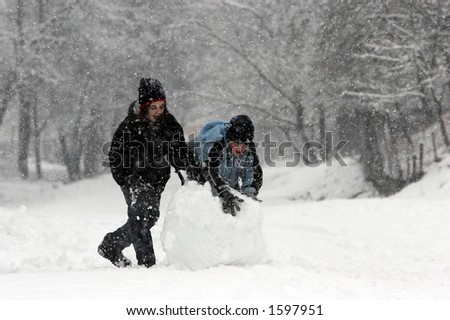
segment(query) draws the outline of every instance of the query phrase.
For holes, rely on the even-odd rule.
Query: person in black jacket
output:
[[[182,128],[173,115],[168,112],[166,105],[166,97],[162,85],[156,78],[141,78],[139,88],[139,100],[132,103],[129,108],[128,115],[119,126],[113,137],[108,156],[113,178],[121,188],[128,206],[128,220],[124,225],[115,231],[107,234],[98,248],[98,253],[118,267],[126,267],[131,265],[131,261],[123,255],[122,250],[132,244],[135,250],[138,265],[150,267],[156,263],[151,234],[150,230],[158,220],[161,195],[170,176],[171,166],[177,171],[187,167],[187,148]]]

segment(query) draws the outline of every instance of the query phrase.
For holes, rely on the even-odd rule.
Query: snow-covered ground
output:
[[[229,265],[194,271],[180,270],[169,264],[160,239],[169,202],[180,187],[176,174],[172,177],[163,196],[161,219],[152,230],[158,262],[152,269],[138,268],[118,269],[96,254],[96,249],[104,234],[125,223],[125,204],[122,194],[109,175],[64,186],[58,185],[40,201],[28,199],[26,187],[23,192],[13,186],[16,202],[0,202],[0,299],[279,299],[450,299],[450,156],[430,169],[430,173],[421,181],[410,186],[397,195],[389,198],[362,198],[358,196],[372,194],[371,188],[363,184],[358,166],[309,168],[267,169],[261,195],[263,220],[262,230],[266,243],[265,258],[256,265]],[[134,260],[134,250],[126,249],[125,254]]]

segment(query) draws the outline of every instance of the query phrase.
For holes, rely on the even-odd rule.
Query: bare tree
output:
[[[25,53],[24,24],[25,18],[25,1],[21,0],[17,0],[17,11],[16,16],[17,34],[17,38],[15,42],[16,65],[16,69],[18,73],[18,81],[19,109],[19,120],[18,124],[19,130],[18,165],[18,167],[20,174],[23,179],[28,179],[29,175],[28,167],[29,147],[31,135],[31,122],[32,94],[31,89],[27,81],[27,71],[24,67]]]
[[[304,65],[302,61],[307,51],[304,40],[308,25],[306,5],[301,3],[285,6],[282,1],[266,2],[262,5],[243,4],[232,1],[224,1],[205,5],[200,12],[195,5],[190,8],[191,16],[183,26],[191,29],[194,37],[198,37],[202,41],[203,49],[211,50],[217,56],[223,57],[224,62],[218,62],[210,72],[217,78],[208,77],[206,92],[192,93],[198,97],[207,97],[219,102],[226,106],[239,105],[241,110],[251,114],[263,126],[269,126],[283,134],[285,139],[290,139],[296,142],[296,148],[310,139],[305,124],[308,114],[304,99]],[[203,61],[211,60],[207,55]],[[233,79],[228,78],[228,72]]]

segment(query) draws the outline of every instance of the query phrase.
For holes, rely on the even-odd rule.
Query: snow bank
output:
[[[362,165],[353,159],[345,158],[346,166],[341,166],[335,160],[332,166],[328,166],[323,164],[317,167],[297,166],[299,167],[287,167],[279,162],[276,167],[264,167],[264,184],[262,188],[260,196],[265,202],[269,202],[284,200],[295,201],[299,200],[306,201],[314,201],[330,199],[368,198],[377,196],[377,192],[373,186],[365,180]]]
[[[179,189],[174,195],[173,199],[169,204],[161,237],[161,241],[167,256],[168,263],[180,269],[198,270],[220,265],[240,265],[255,264],[264,257],[265,247],[264,238],[262,232],[262,225],[263,217],[259,203],[247,197],[236,216],[222,213],[219,199],[212,197],[209,185],[201,186],[195,183],[189,183],[184,187]]]
[[[448,155],[439,162],[432,165],[426,169],[425,176],[420,180],[407,186],[397,194],[392,197],[396,198],[415,198],[420,197],[445,199],[449,199],[450,191],[450,155]]]

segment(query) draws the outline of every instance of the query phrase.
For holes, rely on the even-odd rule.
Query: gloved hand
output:
[[[192,181],[196,181],[201,184],[205,184],[205,180],[202,174],[202,171],[200,166],[195,164],[193,165],[188,165],[187,170],[186,169],[188,179]]]
[[[240,207],[239,203],[242,203],[244,200],[238,197],[233,195],[229,190],[225,189],[219,193],[219,196],[221,200],[222,204],[222,208],[224,212],[225,213],[230,214],[234,217],[236,215],[236,211],[240,211]]]

